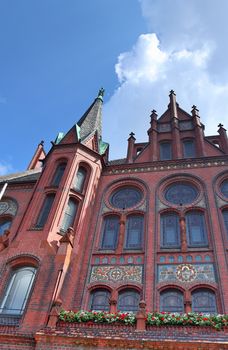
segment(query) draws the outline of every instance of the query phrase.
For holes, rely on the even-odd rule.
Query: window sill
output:
[[[20,321],[22,316],[20,315],[14,315],[4,314],[0,314],[0,326],[19,326]]]

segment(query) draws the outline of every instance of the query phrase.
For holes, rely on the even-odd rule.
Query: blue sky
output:
[[[150,112],[154,107],[161,115],[168,103],[168,94],[170,89],[176,90],[178,103],[189,112],[193,103],[198,106],[203,121],[206,125],[206,134],[215,134],[220,121],[228,128],[228,43],[227,39],[228,31],[227,22],[228,4],[227,0],[188,0],[92,0],[0,0],[0,108],[1,122],[0,175],[25,170],[38,143],[44,139],[46,151],[50,149],[50,143],[59,131],[67,131],[80,117],[92,102],[101,86],[106,89],[103,118],[103,139],[110,143],[110,155],[112,159],[125,156],[128,134],[132,131],[136,132],[137,141],[146,141]]]

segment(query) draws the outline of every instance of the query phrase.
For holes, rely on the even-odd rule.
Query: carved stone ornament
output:
[[[195,280],[197,273],[197,272],[193,265],[187,264],[183,265],[179,265],[176,270],[176,275],[177,279],[181,281],[182,282],[191,282]]]
[[[15,202],[11,200],[6,200],[4,201],[0,201],[0,215],[7,214],[11,214],[9,215],[15,216],[17,211],[17,206]]]

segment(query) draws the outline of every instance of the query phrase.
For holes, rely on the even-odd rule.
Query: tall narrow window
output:
[[[206,229],[205,224],[204,214],[200,212],[194,211],[192,212],[188,212],[186,215],[187,231],[187,235],[188,245],[191,246],[207,246],[208,244]]]
[[[132,215],[127,218],[126,235],[126,245],[125,245],[127,249],[138,249],[142,248],[143,227],[143,216],[141,215]]]
[[[224,209],[222,213],[223,213],[224,222],[227,235],[228,238],[228,209]]]
[[[137,311],[139,306],[140,296],[139,292],[138,292],[133,289],[129,289],[122,291],[119,293],[118,304],[118,310],[122,311],[123,312],[135,312]]]
[[[4,297],[0,306],[0,313],[5,314],[17,315],[21,315],[23,312],[30,293],[36,272],[36,268],[30,267],[24,267],[15,271],[13,274],[5,293]]]
[[[58,165],[53,178],[51,184],[53,186],[59,186],[60,183],[66,167],[66,163],[62,163]]]
[[[82,193],[84,188],[87,172],[85,168],[80,166],[78,170],[75,178],[74,189],[79,192]]]
[[[216,300],[214,292],[206,289],[198,289],[192,293],[192,310],[193,312],[208,313],[217,313]]]
[[[165,291],[160,294],[160,311],[167,312],[184,312],[184,308],[183,293],[179,291],[174,289],[170,289]]]
[[[55,194],[48,194],[45,199],[39,215],[38,218],[36,225],[37,228],[42,228],[45,224],[47,220],[53,203],[55,196]]]
[[[64,216],[64,217],[62,225],[61,230],[65,232],[68,228],[73,226],[77,210],[78,206],[78,203],[72,199],[69,199],[66,210]]]
[[[164,142],[160,143],[160,160],[168,160],[172,159],[172,155],[171,144],[170,142]]]
[[[4,231],[9,229],[11,225],[12,221],[11,219],[4,219],[0,221],[0,236],[4,234]]]
[[[179,222],[179,218],[177,214],[175,213],[166,213],[161,215],[161,247],[166,248],[172,248],[170,247],[176,248],[180,247],[180,235]]]
[[[106,216],[104,220],[103,228],[102,245],[102,249],[115,249],[117,245],[118,234],[119,230],[119,217],[117,216]]]
[[[94,291],[91,293],[91,310],[100,311],[109,311],[110,305],[109,306],[110,292],[107,290],[103,289],[99,289]]]
[[[195,157],[195,147],[194,140],[184,140],[183,143],[183,148],[184,158],[190,158]]]

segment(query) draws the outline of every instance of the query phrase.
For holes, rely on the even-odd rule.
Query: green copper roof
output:
[[[99,144],[99,154],[102,154],[100,155],[104,154],[109,145],[109,144],[105,142],[100,139]]]
[[[62,140],[65,135],[63,132],[59,132],[55,140],[55,144],[57,144]]]

